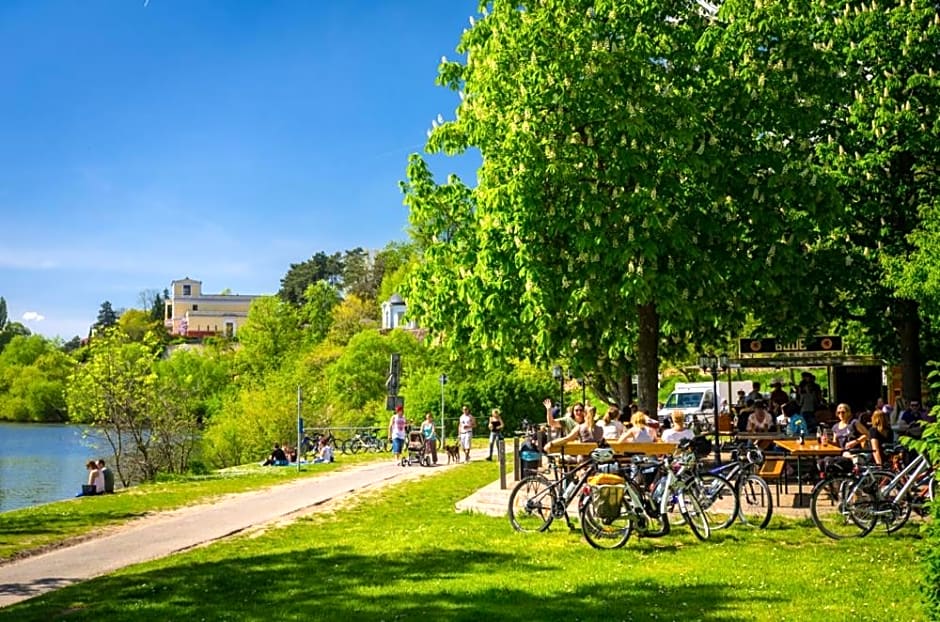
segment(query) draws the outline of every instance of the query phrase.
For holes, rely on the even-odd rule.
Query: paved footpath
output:
[[[404,467],[385,461],[318,476],[300,479],[260,491],[229,495],[211,504],[204,504],[161,513],[134,521],[118,529],[107,529],[101,537],[39,555],[0,565],[0,608],[71,584],[110,573],[126,566],[159,558],[217,540],[291,515],[308,511],[351,492],[438,473],[457,465],[428,467]]]

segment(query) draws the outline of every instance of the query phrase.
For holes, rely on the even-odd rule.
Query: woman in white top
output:
[[[624,426],[620,421],[620,410],[615,406],[611,406],[608,410],[603,419],[602,429],[603,431],[603,438],[609,440],[617,440],[624,432]]]
[[[685,427],[685,417],[682,411],[677,410],[672,412],[671,417],[672,423],[672,427],[664,431],[662,437],[662,442],[677,443],[684,439],[692,439],[694,436],[693,431]]]
[[[642,410],[635,413],[631,418],[631,427],[619,438],[619,442],[656,442],[657,438],[656,432],[647,423],[647,416]]]
[[[85,465],[89,472],[87,484],[93,486],[95,490],[94,494],[103,494],[105,490],[104,478],[103,474],[97,465],[97,461],[90,461]]]

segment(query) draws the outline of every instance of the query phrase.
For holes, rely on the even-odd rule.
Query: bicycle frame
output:
[[[922,476],[931,470],[931,466],[923,454],[919,454],[916,458],[909,463],[906,467],[899,472],[886,484],[880,487],[878,491],[879,502],[886,500],[891,492],[896,489],[898,490],[896,498],[901,499],[907,498],[912,488],[920,483]],[[899,488],[898,487],[901,482],[905,482]]]

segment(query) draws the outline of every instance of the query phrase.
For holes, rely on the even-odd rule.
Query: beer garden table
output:
[[[800,444],[798,440],[791,438],[787,440],[775,440],[774,442],[791,456],[795,457],[797,466],[798,496],[798,502],[801,506],[803,502],[803,483],[801,473],[800,457],[840,456],[844,450],[837,445],[825,443],[820,444],[815,441]]]

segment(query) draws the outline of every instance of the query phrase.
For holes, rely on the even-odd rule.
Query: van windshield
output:
[[[698,408],[701,404],[703,396],[703,392],[691,392],[687,393],[670,393],[664,406],[665,409],[693,409]]]

